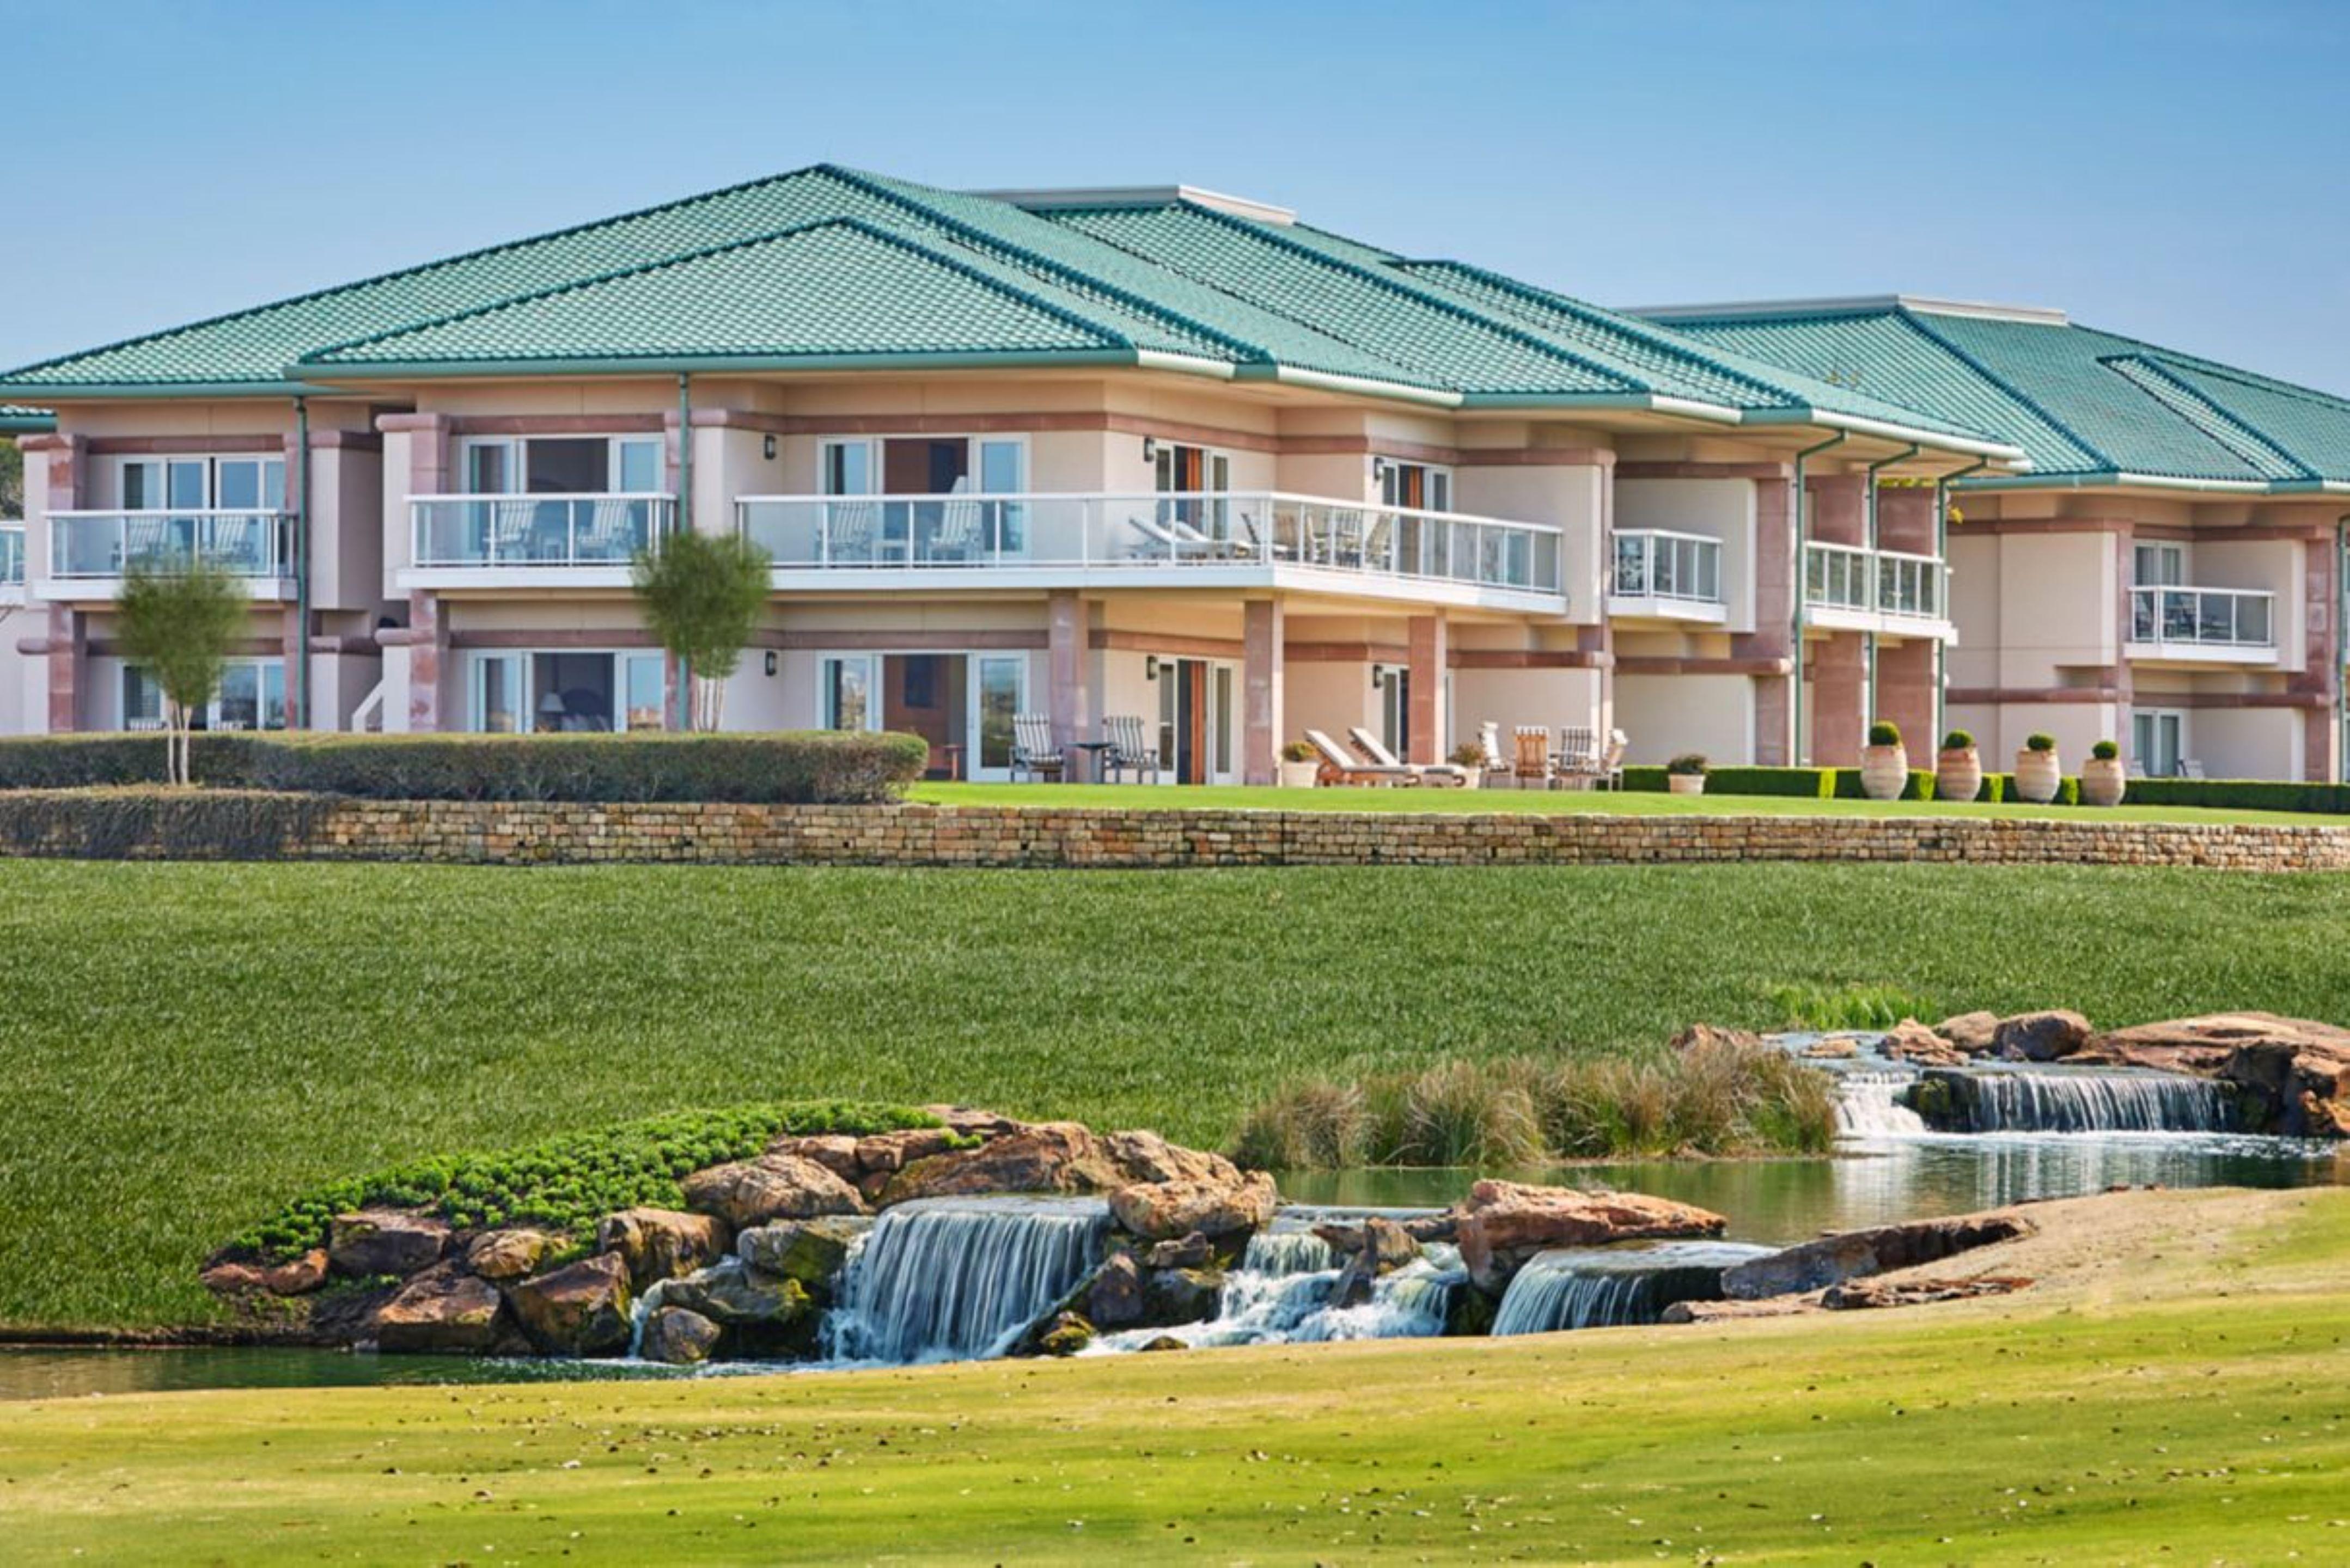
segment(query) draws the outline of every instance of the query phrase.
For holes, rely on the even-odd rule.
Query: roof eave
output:
[[[1482,410],[1524,409],[1647,411],[1685,417],[1721,424],[1737,424],[1742,417],[1737,410],[1715,404],[1647,392],[1522,393],[1485,392],[1466,394],[1461,400],[1464,407]]]
[[[1742,415],[1741,423],[1756,426],[1799,425],[1818,427],[1984,458],[2021,470],[2031,467],[2031,460],[2022,449],[1983,438],[1905,425],[1896,422],[1804,406],[1783,409],[1749,410]]]
[[[1269,362],[1250,362],[1230,368],[1233,380],[1262,381],[1398,400],[1447,409],[1462,406],[1463,395],[1455,391]]]
[[[421,359],[310,364],[304,369],[344,380],[506,379],[557,375],[655,375],[707,371],[1037,369],[1078,366],[1125,366],[1169,370],[1216,379],[1231,379],[1232,366],[1156,350],[1107,348],[1062,350],[1002,350],[834,353],[813,355],[704,355],[591,356],[464,360]]]
[[[0,434],[44,433],[55,431],[57,422],[54,413],[45,412],[37,414],[0,414]]]
[[[2310,490],[2313,481],[2243,481],[2142,474],[2116,469],[2064,473],[2027,473],[1964,479],[1955,483],[1965,488],[1978,490],[2063,490],[2148,488],[2235,494],[2288,493]],[[2314,485],[2331,487],[2334,482],[2319,481]],[[2350,484],[2339,488],[2350,493]]]
[[[290,379],[275,381],[213,381],[193,382],[46,384],[0,383],[0,398],[36,398],[47,404],[87,400],[262,398],[288,398],[296,396],[330,394],[334,388],[313,381]]]

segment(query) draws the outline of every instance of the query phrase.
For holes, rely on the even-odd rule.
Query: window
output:
[[[2185,750],[2184,740],[2185,713],[2180,711],[2140,709],[2132,712],[2130,759],[2149,777],[2176,776]]]
[[[118,499],[120,509],[128,512],[176,510],[279,511],[284,509],[286,464],[282,457],[227,456],[213,458],[125,458],[118,469]]]
[[[472,656],[470,729],[494,733],[567,733],[664,729],[667,722],[667,683],[663,656],[655,651],[608,650],[484,651]]]
[[[1451,485],[1453,480],[1451,469],[1424,464],[1382,460],[1381,499],[1386,504],[1417,510],[1447,511],[1451,510]]]
[[[284,730],[286,726],[286,670],[282,659],[240,659],[226,661],[213,699],[192,717],[192,728],[211,731]],[[164,727],[164,706],[161,689],[151,671],[140,665],[127,663],[121,674],[121,727],[130,731],[154,731]]]
[[[464,442],[463,468],[466,493],[487,495],[521,494],[661,494],[665,456],[662,439],[658,436],[475,438]]]
[[[2134,569],[2136,587],[2178,587],[2185,582],[2185,546],[2178,544],[2139,544],[2134,546]]]
[[[868,656],[827,657],[822,664],[824,728],[841,731],[868,731],[879,728],[874,696],[874,659]]]

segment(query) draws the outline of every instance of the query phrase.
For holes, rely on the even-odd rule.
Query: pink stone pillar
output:
[[[1409,617],[1407,626],[1409,762],[1428,765],[1442,762],[1449,748],[1441,698],[1448,662],[1449,628],[1444,616],[1439,615]]]
[[[1783,671],[1792,668],[1792,629],[1796,576],[1794,511],[1791,477],[1755,479],[1755,532],[1752,564],[1753,596],[1753,631],[1731,636],[1731,657],[1743,660],[1776,660]],[[1791,764],[1792,680],[1788,673],[1751,676],[1755,764],[1768,766]]]
[[[1243,607],[1243,783],[1265,786],[1278,782],[1277,763],[1284,732],[1284,607],[1275,599],[1248,600]]]
[[[2329,535],[2309,539],[2304,543],[2303,622],[2305,673],[2302,679],[2311,691],[2324,700],[2324,705],[2303,710],[2303,777],[2306,782],[2336,782],[2339,770],[2342,669],[2338,666],[2334,642],[2340,588],[2337,577],[2340,564],[2334,539]]]
[[[1846,767],[1856,766],[1865,733],[1864,715],[1866,675],[1861,636],[1854,633],[1838,633],[1810,644],[1809,665],[1812,674],[1812,765]]]
[[[1055,743],[1063,746],[1094,738],[1095,717],[1091,679],[1090,617],[1087,603],[1074,590],[1055,591],[1048,598],[1048,662],[1049,708]]]
[[[444,705],[455,676],[455,661],[451,653],[449,633],[437,595],[425,590],[411,593],[409,727],[414,732],[436,732],[457,726],[447,724]]]
[[[1940,737],[1933,733],[1935,701],[1934,643],[1920,639],[1895,645],[1880,642],[1878,652],[1877,718],[1894,722],[1899,729],[1914,766],[1929,766]]]
[[[1810,478],[1806,483],[1812,498],[1811,540],[1817,543],[1861,546],[1866,545],[1866,475],[1856,474],[1822,474]]]
[[[47,732],[54,733],[71,732],[81,728],[81,705],[88,670],[88,617],[65,606],[50,605],[47,613]]]
[[[1934,489],[1929,485],[1879,486],[1878,497],[1878,548],[1926,556],[1935,554]]]

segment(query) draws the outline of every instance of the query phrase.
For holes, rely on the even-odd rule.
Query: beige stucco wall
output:
[[[1745,763],[1753,757],[1753,702],[1750,678],[1734,675],[1618,675],[1616,683],[1616,724],[1627,732],[1628,762],[1659,765],[1677,754],[1694,751],[1721,764]]]
[[[1742,633],[1755,630],[1754,561],[1757,495],[1752,479],[1622,479],[1616,483],[1614,526],[1617,531],[1656,529],[1703,535],[1721,542],[1721,581],[1728,618],[1724,630]]]

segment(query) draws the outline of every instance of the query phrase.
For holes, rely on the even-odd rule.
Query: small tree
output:
[[[743,536],[682,531],[667,536],[658,552],[639,551],[633,559],[632,577],[648,624],[661,646],[686,667],[693,685],[688,728],[702,730],[719,728],[724,683],[734,672],[771,589],[769,556],[764,549]]]
[[[133,560],[127,573],[117,607],[120,640],[127,659],[151,670],[162,694],[167,734],[167,779],[172,784],[192,784],[192,718],[217,691],[231,645],[244,623],[247,603],[235,580],[218,567],[201,562],[168,568]]]

